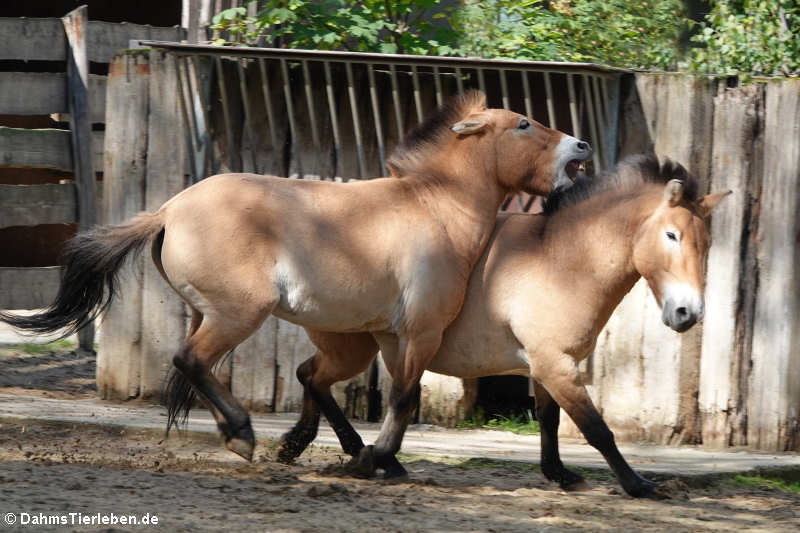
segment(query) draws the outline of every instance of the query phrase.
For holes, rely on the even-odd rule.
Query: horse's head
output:
[[[703,316],[704,308],[703,294],[706,256],[710,243],[706,220],[711,211],[721,199],[732,191],[728,191],[708,195],[693,201],[684,197],[684,184],[681,180],[673,179],[666,184],[661,202],[639,229],[634,240],[634,267],[647,281],[662,309],[662,321],[675,331],[683,332],[689,329]]]
[[[490,160],[498,180],[503,187],[512,191],[523,191],[533,194],[547,196],[557,187],[569,186],[575,178],[582,162],[591,157],[592,151],[589,144],[559,131],[551,129],[523,115],[504,109],[487,109],[483,107],[474,110],[450,128],[460,136],[479,136],[478,146],[469,146],[468,151],[491,155]]]

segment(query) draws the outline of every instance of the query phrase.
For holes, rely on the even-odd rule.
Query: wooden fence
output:
[[[54,115],[57,122],[69,122],[70,129],[33,129],[0,127],[0,166],[15,168],[40,168],[71,172],[75,179],[67,182],[36,185],[0,184],[0,228],[46,224],[77,223],[80,230],[90,227],[95,223],[95,199],[103,190],[96,181],[94,172],[103,170],[104,132],[92,130],[92,125],[105,123],[106,76],[89,74],[89,64],[107,64],[115,52],[128,47],[130,39],[154,38],[176,40],[182,35],[179,28],[157,28],[132,24],[115,24],[88,20],[88,10],[84,5],[62,18],[0,18],[0,61],[26,62],[19,70],[47,62],[64,62],[66,72],[0,72],[0,115]],[[0,272],[0,309],[28,309],[44,307],[54,299],[59,279],[58,267],[19,268],[1,267]],[[93,330],[87,327],[79,336],[81,348],[91,350],[93,346]]]
[[[663,326],[656,303],[645,283],[641,281],[625,299],[602,333],[588,369],[591,394],[606,419],[620,438],[668,443],[701,443],[707,447],[742,446],[771,451],[800,450],[800,80],[777,80],[738,86],[737,80],[674,75],[637,74],[622,108],[621,145],[622,154],[651,150],[686,164],[712,190],[732,189],[734,193],[716,208],[711,225],[713,243],[708,260],[704,321],[682,336]],[[565,433],[575,435],[577,428],[566,423]]]
[[[599,168],[615,158],[615,132],[618,71],[590,65],[471,60],[287,50],[230,49],[163,43],[146,43],[157,47],[120,54],[111,65],[108,81],[104,212],[107,222],[121,221],[142,209],[155,209],[180,189],[211,174],[223,171],[249,171],[309,179],[344,179],[382,175],[385,158],[402,134],[433,110],[439,101],[467,87],[485,88],[491,105],[510,107],[587,139],[598,149],[596,163]],[[186,326],[186,313],[181,303],[146,259],[136,267],[142,274],[126,277],[122,287],[123,299],[113,305],[103,321],[98,359],[98,387],[105,398],[157,397]],[[298,365],[313,354],[313,347],[301,327],[270,317],[258,332],[233,351],[231,358],[221,364],[216,372],[242,402],[250,408],[284,411],[298,410],[303,392],[294,375]],[[423,379],[422,420],[452,423],[470,410],[475,388],[458,380],[428,374]],[[335,395],[350,416],[380,415],[379,399],[388,395],[389,380],[379,361],[369,372],[335,388]],[[526,208],[528,199],[511,205]]]

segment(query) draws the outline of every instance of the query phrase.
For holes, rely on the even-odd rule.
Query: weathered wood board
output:
[[[110,66],[108,82],[108,93],[111,100],[121,104],[110,107],[106,122],[103,212],[102,222],[106,224],[120,223],[144,209],[144,199],[148,143],[147,112],[149,105],[149,69],[140,67],[148,65],[147,57],[138,56],[122,56]],[[127,399],[139,396],[142,341],[142,308],[143,264],[150,259],[145,256],[136,259],[120,276],[119,285],[120,298],[114,300],[104,315],[100,331],[99,348],[97,356],[97,383],[100,396],[106,399]]]
[[[12,167],[25,167],[48,168],[67,171],[73,170],[73,160],[71,142],[71,134],[70,130],[52,129],[37,129],[11,128],[0,125],[0,165]],[[95,130],[91,135],[92,141],[92,155],[94,168],[102,168],[103,154],[104,132]]]
[[[174,56],[154,50],[149,53],[150,74],[149,79],[149,104],[147,118],[147,146],[145,210],[153,212],[169,199],[187,186],[188,167],[184,128],[181,118]],[[141,398],[159,397],[163,388],[165,375],[171,366],[172,358],[186,335],[187,315],[184,302],[169,286],[149,259],[144,262],[144,280],[142,296],[142,339],[140,393]]]
[[[758,250],[758,293],[756,298],[748,402],[747,444],[761,449],[781,451],[800,448],[800,80],[793,79],[769,83],[765,96],[764,145],[764,163],[757,234]]]
[[[47,61],[64,61],[66,57],[66,41],[61,20],[56,18],[0,18],[0,60]],[[116,52],[128,48],[130,39],[178,41],[182,38],[183,32],[179,27],[157,27],[126,23],[113,23],[98,21],[90,21],[86,38],[87,42],[89,61],[99,63],[109,63]]]
[[[52,267],[20,268],[6,267],[0,267],[0,309],[36,309],[48,306],[54,299],[58,289],[60,278],[60,267]]]
[[[0,72],[0,114],[17,115],[43,115],[58,114],[59,121],[68,121],[67,84],[65,73]],[[105,123],[106,76],[90,74],[89,79],[89,86],[91,117],[93,123]]]
[[[702,420],[702,440],[705,445],[717,447],[746,444],[746,414],[743,403],[747,393],[741,378],[749,365],[749,346],[752,341],[752,306],[755,295],[754,280],[746,251],[751,242],[751,215],[760,187],[761,173],[757,166],[763,155],[759,151],[760,140],[759,125],[762,121],[764,86],[755,85],[737,90],[723,91],[714,98],[714,136],[712,148],[711,184],[714,191],[731,190],[732,194],[716,207],[711,221],[710,232],[713,244],[709,252],[705,298],[707,312],[704,320],[698,403]]]

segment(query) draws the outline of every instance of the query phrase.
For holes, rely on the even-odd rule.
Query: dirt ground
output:
[[[103,425],[79,425],[9,418],[0,420],[0,531],[294,531],[474,531],[479,532],[646,531],[694,532],[715,531],[800,531],[800,493],[746,486],[727,478],[686,483],[674,479],[665,481],[667,500],[637,500],[627,497],[607,472],[587,472],[592,489],[581,493],[565,493],[542,477],[535,465],[487,460],[403,456],[411,476],[402,483],[355,479],[342,475],[341,463],[346,459],[333,449],[313,447],[293,466],[275,463],[276,441],[259,442],[254,463],[246,463],[221,448],[216,438],[196,433],[164,439],[160,432]],[[93,361],[70,354],[14,354],[3,348],[0,352],[0,391],[70,398],[92,394]],[[33,517],[84,513],[84,520],[95,513],[159,517],[158,525],[141,526],[41,525],[20,526],[18,520],[21,512]],[[13,527],[3,523],[7,513],[15,513],[17,522]]]

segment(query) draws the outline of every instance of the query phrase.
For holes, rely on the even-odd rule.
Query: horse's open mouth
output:
[[[585,161],[575,159],[568,162],[565,167],[565,171],[568,176],[574,182],[576,178],[579,171],[585,171]]]

